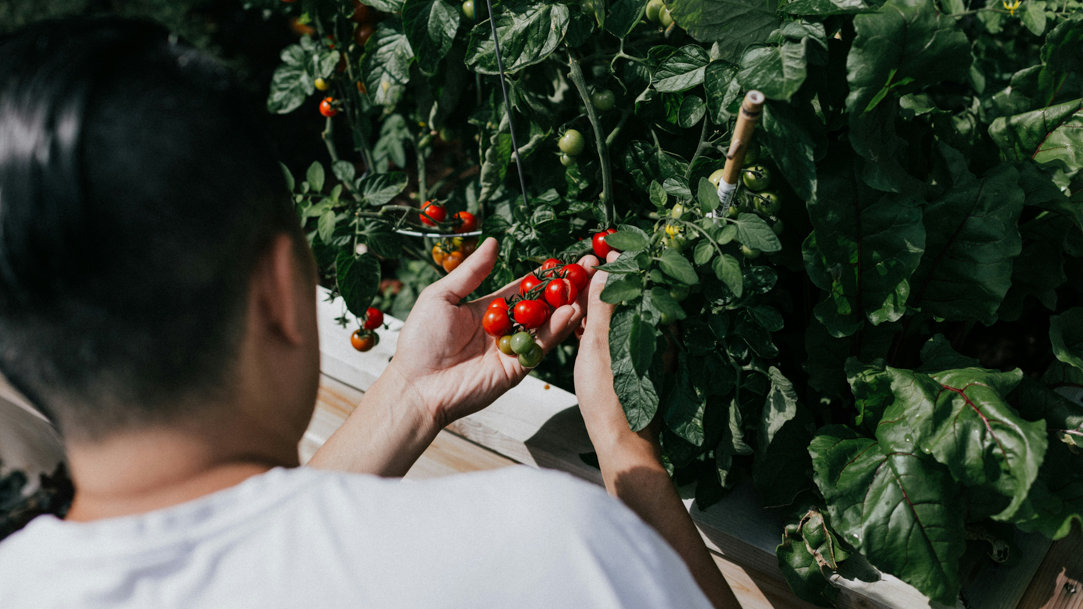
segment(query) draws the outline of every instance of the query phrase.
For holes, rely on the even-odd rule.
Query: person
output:
[[[536,337],[546,351],[564,339],[590,310],[575,373],[581,406],[609,490],[632,508],[567,475],[518,467],[405,484],[397,481],[446,424],[483,408],[528,374],[515,359],[501,355],[478,323],[489,299],[513,291],[513,285],[477,301],[464,302],[494,266],[498,245],[490,238],[454,272],[424,290],[403,328],[394,358],[352,415],[305,467],[299,467],[297,446],[314,408],[319,372],[315,306],[316,271],[267,135],[226,70],[151,23],[108,17],[43,22],[0,41],[0,330],[0,371],[55,423],[63,437],[76,492],[65,520],[43,515],[0,544],[0,607],[674,607],[738,606],[667,478],[652,437],[630,432],[612,388],[607,339],[610,308],[598,299],[605,273],[599,271],[577,303],[557,310]],[[598,260],[588,255],[581,262],[591,273]]]

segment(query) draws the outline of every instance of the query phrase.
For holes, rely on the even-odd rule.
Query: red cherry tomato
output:
[[[554,308],[573,303],[578,295],[578,290],[572,282],[566,279],[556,278],[550,281],[547,285],[544,292],[544,296],[547,303]]]
[[[430,226],[435,226],[439,223],[442,223],[446,218],[446,207],[428,200],[421,209],[423,213],[419,214],[420,221],[424,224]]]
[[[383,323],[384,314],[380,310],[374,307],[367,308],[364,322],[362,326],[364,330],[374,330],[380,327]]]
[[[572,283],[576,287],[577,291],[582,291],[588,286],[590,279],[588,272],[583,267],[578,264],[573,263],[564,266],[561,270],[561,275]]]
[[[376,334],[370,331],[360,330],[355,330],[351,336],[351,344],[356,350],[364,352],[372,349],[378,343],[378,338]]]
[[[548,307],[546,303],[541,300],[522,300],[515,305],[514,310],[514,320],[528,330],[541,326],[546,320],[548,316]]]
[[[338,111],[334,106],[335,100],[331,97],[326,97],[321,102],[319,106],[319,110],[322,115],[329,118],[337,115]]]
[[[546,271],[552,269],[560,267],[562,263],[559,259],[553,258],[547,258],[543,263],[541,267],[541,271]]]
[[[488,308],[491,309],[498,309],[506,311],[507,309],[507,302],[503,297],[494,299],[489,305]]]
[[[477,229],[477,220],[475,215],[467,211],[458,211],[452,217],[457,220],[457,228],[458,232],[471,232]]]
[[[595,233],[592,239],[592,249],[601,262],[605,262],[607,254],[614,249],[606,243],[605,238],[610,234],[617,232],[615,229],[610,228],[596,233]]]
[[[491,307],[485,312],[482,321],[482,326],[485,332],[490,335],[496,337],[500,337],[505,335],[512,329],[512,323],[509,317],[506,309]]]
[[[528,294],[543,282],[537,275],[530,274],[523,279],[520,285],[519,293],[524,296]]]

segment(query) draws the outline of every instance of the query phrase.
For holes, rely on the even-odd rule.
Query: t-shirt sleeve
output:
[[[601,488],[558,472],[540,472],[538,476],[546,483],[537,487],[547,494],[546,503],[552,507],[550,527],[552,531],[562,531],[571,542],[561,544],[566,552],[564,559],[575,564],[568,565],[599,586],[604,586],[612,604],[624,608],[639,607],[657,609],[686,609],[709,608],[710,604],[695,582],[685,564],[663,538],[620,501],[610,496]]]

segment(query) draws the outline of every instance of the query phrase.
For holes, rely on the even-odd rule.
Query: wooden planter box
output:
[[[450,432],[518,463],[564,471],[601,485],[600,473],[579,457],[592,450],[573,394],[530,376],[489,407],[448,427]],[[762,509],[753,487],[739,487],[707,510],[698,510],[689,493],[681,493],[707,544],[745,609],[812,607],[792,595],[782,577],[774,552],[784,524],[778,514]],[[954,609],[1083,609],[1083,554],[1078,534],[1054,545],[1039,536],[1027,536],[1020,540],[1021,558],[1011,567],[986,568],[964,589],[963,600],[954,605]],[[371,352],[359,353],[350,347],[349,336],[356,324],[343,328],[333,320],[346,313],[341,301],[328,302],[325,290],[318,293],[322,372],[326,381],[362,392],[381,374],[393,354],[402,322],[386,316],[388,330],[380,329],[380,343]],[[882,574],[880,580],[870,583],[838,579],[839,607],[879,609],[944,609],[943,605],[928,602],[916,589],[890,575]],[[353,405],[320,403],[302,446],[302,457],[306,459],[338,427]]]

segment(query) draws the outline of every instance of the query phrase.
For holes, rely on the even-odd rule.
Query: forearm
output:
[[[740,606],[709,552],[667,472],[661,462],[656,443],[647,436],[631,432],[624,423],[624,431],[602,433],[596,430],[592,435],[607,491],[622,501],[663,537],[685,562],[698,585],[715,607],[736,609]]]
[[[343,424],[313,456],[309,463],[313,467],[392,477],[403,476],[433,441],[441,428],[434,418],[423,406],[420,396],[413,394],[416,390],[390,365],[364,395],[360,402]]]

